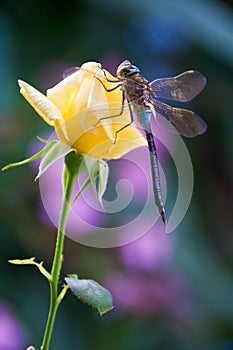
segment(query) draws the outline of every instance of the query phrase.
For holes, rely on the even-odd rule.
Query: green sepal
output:
[[[91,182],[89,176],[87,179],[80,189],[75,196],[71,204],[71,205],[75,205],[74,204],[79,197],[83,192],[89,185]]]
[[[102,206],[102,198],[105,192],[107,186],[109,173],[109,168],[107,163],[103,161],[99,161],[99,165],[98,178],[98,189],[97,196],[98,194],[98,199]]]
[[[13,264],[20,265],[33,265],[37,266],[41,273],[50,281],[51,281],[51,276],[49,272],[43,267],[43,262],[38,263],[35,261],[35,257],[31,257],[33,258],[25,259],[17,259],[9,260],[8,262]]]
[[[36,136],[38,140],[44,143],[48,143],[52,141],[50,141],[45,139],[39,136]]]
[[[64,157],[69,153],[74,151],[74,149],[70,146],[66,144],[62,143],[56,140],[46,153],[44,157],[41,161],[39,168],[39,171],[35,179],[36,180],[53,164],[58,160]]]
[[[53,140],[46,144],[46,146],[38,152],[32,156],[24,160],[18,162],[12,163],[7,165],[2,168],[2,171],[4,171],[17,166],[21,166],[31,162],[41,157],[49,151],[57,141]]]
[[[82,279],[78,279],[77,275],[70,275],[70,277],[64,278],[67,284],[75,296],[83,302],[97,309],[100,315],[101,316],[113,308],[112,297],[110,292],[105,288],[95,281],[93,280]]]
[[[83,156],[83,157],[90,181],[94,195],[102,206],[103,206],[102,202],[102,198],[104,193],[106,189],[108,178],[109,171],[108,164],[102,160],[86,155]],[[98,182],[95,182],[97,178]]]
[[[96,178],[98,171],[98,159],[87,155],[84,155],[83,157],[86,169],[87,170],[90,181],[92,188],[93,191],[95,196],[97,197],[96,179]]]

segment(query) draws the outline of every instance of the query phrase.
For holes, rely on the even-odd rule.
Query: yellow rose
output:
[[[119,158],[128,152],[138,147],[146,145],[145,140],[135,126],[134,123],[127,127],[116,135],[117,131],[130,122],[130,114],[127,104],[124,105],[124,110],[122,114],[114,118],[102,119],[101,118],[113,116],[120,113],[122,102],[122,91],[118,88],[110,92],[106,91],[105,87],[109,89],[114,87],[116,83],[112,83],[107,81],[100,64],[93,62],[87,62],[80,67],[77,71],[63,80],[55,86],[47,91],[47,97],[41,93],[26,82],[19,80],[20,92],[33,107],[37,112],[49,125],[54,126],[57,135],[60,141],[76,149],[78,153],[85,154],[101,159],[114,159]],[[108,80],[117,80],[110,73],[106,72]]]

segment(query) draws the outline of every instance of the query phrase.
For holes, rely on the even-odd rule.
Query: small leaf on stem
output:
[[[9,263],[20,265],[33,265],[37,266],[41,273],[50,281],[51,281],[51,276],[49,272],[43,267],[43,262],[38,263],[35,261],[35,257],[31,257],[33,258],[25,259],[18,259],[8,260]]]
[[[78,277],[73,274],[72,278],[70,277],[65,278],[66,283],[67,283],[74,295],[78,298],[83,302],[97,309],[101,316],[113,308],[112,301],[112,297],[109,291],[98,283],[96,281],[83,279],[78,279]]]

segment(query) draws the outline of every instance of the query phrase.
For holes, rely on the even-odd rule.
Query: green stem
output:
[[[50,289],[50,305],[48,317],[41,349],[42,350],[48,350],[54,325],[57,309],[59,305],[58,298],[58,285],[60,273],[62,265],[63,257],[64,237],[67,218],[68,212],[69,214],[71,196],[76,177],[73,173],[68,170],[66,173],[67,177],[64,183],[64,195],[63,202],[61,210],[60,217],[57,234],[57,238],[55,251],[52,268],[51,274]]]

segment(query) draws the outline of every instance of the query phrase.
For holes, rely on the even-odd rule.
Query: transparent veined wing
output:
[[[110,74],[109,72],[102,68],[101,67],[100,63],[98,69],[94,72],[84,68],[76,66],[77,67],[68,67],[63,73],[63,79],[64,79],[78,72],[82,72],[82,75],[86,77],[85,78],[93,79],[93,77],[101,79],[101,80],[106,88],[109,89],[113,88],[114,86],[114,84],[119,84],[119,79],[118,79]]]
[[[189,70],[178,75],[174,77],[157,79],[151,82],[149,85],[154,96],[158,98],[161,98],[183,102],[187,102],[191,100],[202,91],[206,84],[206,79],[199,71]]]
[[[161,115],[169,121],[175,128],[180,135],[190,138],[203,134],[207,130],[207,126],[205,122],[199,115],[192,111],[180,108],[172,107],[160,101],[153,100],[153,105],[156,112]]]
[[[75,73],[82,68],[78,67],[74,66],[75,67],[69,67],[64,70],[66,71],[64,71],[62,76],[63,78],[64,79],[71,75]]]

